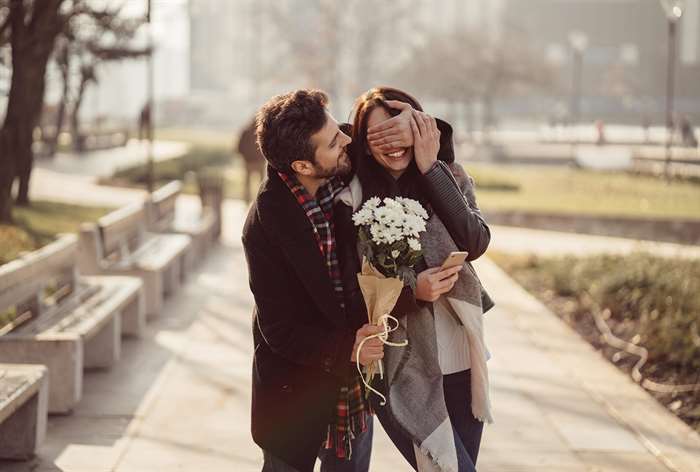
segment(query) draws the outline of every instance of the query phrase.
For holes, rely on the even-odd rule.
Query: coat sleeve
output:
[[[273,352],[293,363],[318,368],[343,379],[347,378],[352,366],[350,361],[356,333],[350,329],[331,328],[320,324],[302,323],[296,312],[305,308],[299,306],[299,299],[289,290],[288,273],[280,265],[280,258],[273,255],[280,253],[267,245],[260,244],[258,237],[254,243],[251,238],[243,238],[243,244],[248,265],[250,287],[256,303],[256,316],[255,321],[266,343]]]
[[[431,205],[446,227],[456,244],[461,250],[469,252],[468,260],[473,261],[486,252],[490,241],[490,230],[483,217],[477,205],[475,196],[473,179],[469,177],[459,164],[454,163],[449,166],[441,161],[437,161],[424,176],[423,183]]]

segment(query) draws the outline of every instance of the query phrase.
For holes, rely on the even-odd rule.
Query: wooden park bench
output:
[[[81,399],[83,368],[106,368],[112,366],[120,357],[122,334],[140,336],[145,326],[144,305],[141,280],[133,277],[81,277],[75,266],[78,251],[77,236],[65,235],[51,244],[12,261],[0,267],[0,312],[11,316],[11,321],[0,328],[0,359],[5,362],[47,365],[50,378],[49,412],[68,412]]]
[[[45,437],[47,424],[48,391],[48,374],[45,366],[35,365],[0,364],[0,459],[23,460],[31,458]]]
[[[172,181],[151,194],[147,202],[149,217],[149,230],[158,233],[172,233],[189,235],[192,239],[192,247],[188,258],[189,262],[188,267],[192,267],[196,261],[201,261],[208,251],[215,243],[217,239],[217,215],[212,208],[204,206],[199,214],[195,213],[185,214],[176,211],[176,201],[182,190],[182,184],[178,181]]]
[[[143,202],[123,207],[102,217],[95,223],[87,223],[82,225],[80,233],[80,249],[78,265],[82,273],[89,274],[140,276],[144,283],[146,310],[148,317],[160,314],[165,296],[175,292],[183,279],[186,268],[186,255],[192,239],[187,235],[173,234],[154,234],[147,231],[147,214]]]

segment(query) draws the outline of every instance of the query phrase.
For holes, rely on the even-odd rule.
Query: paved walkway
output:
[[[549,256],[570,254],[580,256],[595,254],[630,254],[636,252],[647,252],[666,257],[700,258],[700,248],[696,246],[622,238],[553,231],[503,226],[491,225],[492,237],[489,249],[503,252],[530,253]]]
[[[259,471],[262,456],[251,440],[249,430],[252,301],[239,237],[246,207],[241,202],[226,201],[224,239],[177,295],[168,300],[161,316],[148,325],[146,339],[125,341],[121,361],[112,369],[89,372],[85,379],[83,399],[71,415],[50,417],[47,439],[36,459],[27,463],[0,463],[2,472],[55,471],[85,472],[220,471]],[[536,471],[541,472],[581,471],[700,472],[700,438],[605,360],[485,258],[476,267],[498,304],[486,317],[487,337],[494,356],[490,362],[496,423],[486,429],[479,464],[480,472]],[[371,471],[410,471],[378,426]],[[180,209],[188,211],[197,200],[183,198]]]
[[[148,145],[146,141],[140,141],[136,139],[130,139],[126,146],[102,150],[86,152],[82,154],[66,153],[58,153],[54,159],[38,159],[35,168],[42,169],[47,169],[75,176],[110,177],[117,170],[146,162],[148,157]],[[189,148],[188,144],[182,142],[164,141],[154,141],[153,154],[155,161],[168,160],[185,154]]]

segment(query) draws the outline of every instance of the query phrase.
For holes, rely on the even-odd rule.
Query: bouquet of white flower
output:
[[[375,197],[366,201],[362,208],[353,215],[354,224],[360,227],[358,235],[361,251],[365,258],[386,277],[395,277],[410,285],[415,287],[415,274],[413,267],[421,255],[421,246],[418,235],[426,229],[427,212],[420,203],[411,199],[399,197],[392,199],[387,197],[381,202],[379,198]]]
[[[416,275],[413,267],[421,255],[420,233],[425,231],[428,214],[418,201],[406,198],[386,198],[382,201],[375,197],[366,201],[362,208],[353,215],[354,225],[359,226],[358,241],[364,258],[362,272],[358,276],[358,280],[367,308],[370,323],[384,327],[384,332],[368,338],[379,337],[386,345],[403,346],[408,342],[394,343],[387,341],[388,334],[398,326],[399,321],[389,315],[396,303],[405,284],[415,287]],[[382,397],[385,404],[385,398],[369,385],[376,371],[383,377],[382,362],[376,362],[366,368],[368,380],[362,379],[367,388]],[[389,327],[389,321],[395,323],[393,327]],[[358,359],[357,368],[362,374]],[[362,342],[357,351],[362,348]]]

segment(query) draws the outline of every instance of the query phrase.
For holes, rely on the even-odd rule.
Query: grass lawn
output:
[[[111,210],[107,208],[82,206],[42,201],[32,202],[31,207],[15,207],[13,213],[15,225],[0,225],[0,264],[3,264],[15,258],[23,252],[35,250],[54,240],[57,234],[77,231],[81,223],[88,221],[93,221]]]
[[[666,217],[671,218],[700,218],[700,184],[687,181],[673,181],[669,184],[658,178],[615,172],[598,172],[564,167],[502,166],[468,163],[464,166],[475,179],[477,186],[477,200],[481,208],[487,210],[517,210],[533,212],[570,213],[597,215],[624,216],[650,218]]]
[[[514,210],[537,212],[654,218],[683,218],[700,219],[700,182],[674,180],[670,184],[659,178],[618,172],[598,172],[567,167],[517,166],[466,163],[465,168],[475,178],[477,185],[477,199],[483,210]],[[212,167],[226,176],[226,196],[230,198],[241,198],[244,172],[241,160],[231,156],[231,150],[236,137],[234,133],[214,130],[167,128],[156,130],[156,138],[188,142],[193,145],[191,152],[178,162],[158,163],[156,171],[160,182],[164,183],[174,178],[182,179],[186,170],[197,170],[203,167]],[[137,169],[132,168],[121,172],[117,177],[127,184],[144,184],[145,168]],[[185,185],[185,192],[197,193],[193,185]]]

